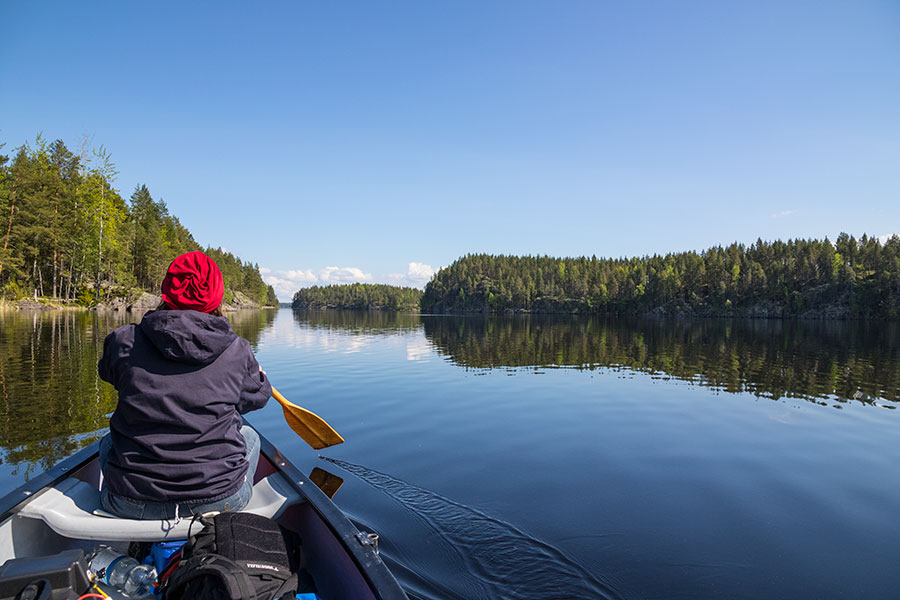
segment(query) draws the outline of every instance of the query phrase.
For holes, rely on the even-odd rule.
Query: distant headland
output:
[[[900,238],[895,236],[883,242],[865,235],[858,239],[843,232],[836,241],[820,240],[759,241],[749,246],[737,243],[702,250],[631,258],[520,256],[468,254],[436,273],[423,292],[395,286],[360,284],[305,288],[294,294],[294,309],[320,308],[397,310],[452,314],[505,314],[528,313],[677,317],[730,317],[832,319],[897,319],[900,314]]]

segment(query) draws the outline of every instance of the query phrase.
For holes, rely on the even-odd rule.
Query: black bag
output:
[[[227,512],[216,515],[213,519],[200,518],[201,531],[189,539],[183,547],[180,560],[172,561],[160,578],[162,598],[168,600],[272,600],[294,597],[298,586],[298,576],[293,572],[284,533],[276,522],[253,513]]]

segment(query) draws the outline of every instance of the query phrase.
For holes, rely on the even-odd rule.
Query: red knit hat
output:
[[[224,293],[224,283],[222,273],[214,261],[203,252],[193,251],[182,255],[174,259],[170,265],[161,286],[161,294],[163,301],[173,309],[182,310],[193,310],[208,313],[216,309],[221,303]]]

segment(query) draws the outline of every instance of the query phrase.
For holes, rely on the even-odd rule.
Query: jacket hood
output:
[[[237,337],[226,318],[190,310],[158,310],[146,314],[139,325],[141,330],[166,359],[187,364],[200,365],[211,363],[234,342]]]

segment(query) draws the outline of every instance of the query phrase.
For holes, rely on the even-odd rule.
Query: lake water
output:
[[[289,399],[323,416],[347,442],[316,453],[287,428],[275,401],[248,419],[305,471],[318,467],[344,480],[333,500],[363,528],[379,533],[382,556],[412,595],[426,599],[753,598],[897,598],[900,594],[896,549],[900,539],[900,413],[900,348],[896,324],[759,321],[609,321],[581,318],[483,318],[340,312],[296,313],[286,309],[233,314],[235,331],[248,338],[275,386]],[[116,399],[111,387],[97,379],[95,368],[105,334],[133,316],[91,312],[5,313],[0,313],[0,484],[5,492],[103,434]]]

